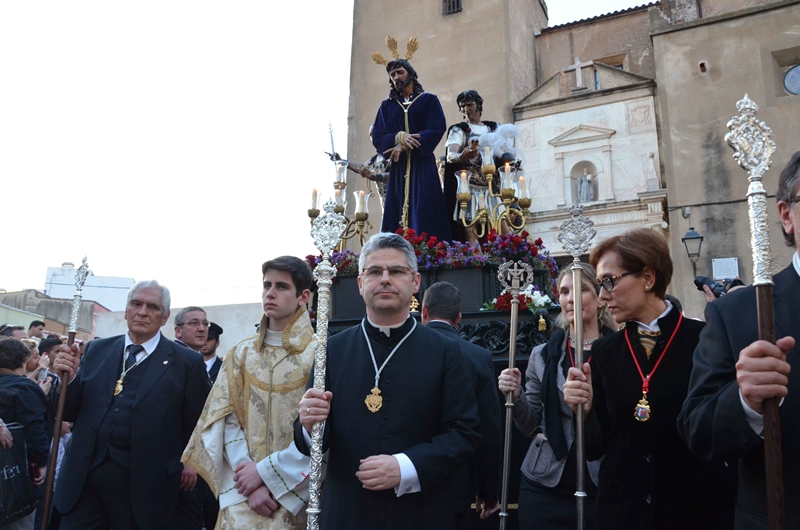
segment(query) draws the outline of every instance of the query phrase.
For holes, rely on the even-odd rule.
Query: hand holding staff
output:
[[[335,201],[329,200],[324,206],[325,215],[316,218],[313,223],[311,234],[317,248],[323,256],[323,260],[314,270],[314,277],[319,288],[318,293],[315,361],[314,366],[314,389],[325,392],[325,382],[328,324],[330,305],[330,288],[337,269],[330,263],[330,255],[339,243],[346,224],[343,215],[334,213]],[[310,455],[310,496],[307,511],[308,515],[307,530],[319,530],[318,518],[320,511],[321,473],[322,455],[323,425],[321,421],[313,424],[311,435],[312,441]],[[313,414],[321,412],[320,407],[306,406],[305,410],[301,409],[301,423],[306,424],[305,419]],[[327,417],[327,410],[323,411]]]
[[[727,124],[729,131],[724,138],[734,151],[734,158],[744,170],[748,172],[749,185],[747,194],[751,233],[751,244],[754,266],[754,284],[756,293],[759,339],[775,344],[773,292],[766,193],[761,179],[771,164],[771,156],[777,148],[770,128],[756,119],[757,105],[745,94],[744,98],[736,103],[740,115],[733,117]],[[765,463],[766,467],[767,508],[770,530],[784,530],[786,526],[779,410],[777,398],[773,397],[763,401]]]
[[[515,366],[516,344],[516,338],[518,326],[519,294],[529,286],[533,277],[533,270],[531,266],[522,261],[517,262],[512,261],[501,264],[497,277],[507,292],[511,293],[511,308],[509,354],[509,368],[513,370]],[[505,530],[508,517],[508,486],[510,466],[510,455],[511,431],[513,420],[513,392],[509,392],[506,397],[506,408],[503,467],[500,514],[500,529]],[[511,285],[506,281],[511,279]]]
[[[582,270],[580,266],[580,256],[588,251],[590,243],[596,232],[592,227],[594,222],[582,215],[583,207],[580,203],[573,205],[571,210],[572,218],[562,222],[561,231],[558,237],[564,248],[574,258],[571,269],[573,274],[573,284],[576,288],[578,294],[574,296],[575,334],[575,342],[578,346],[575,350],[575,366],[582,370],[584,366],[582,346],[583,342],[582,299],[580,288],[582,284]],[[578,530],[583,530],[585,526],[585,473],[584,404],[578,404],[576,414],[576,437],[577,471],[576,495],[577,508]],[[591,385],[591,372],[586,376],[587,382]],[[588,388],[591,397],[591,387]]]
[[[85,256],[81,265],[76,272],[75,281],[76,289],[73,300],[67,346],[76,356],[67,362],[61,353],[57,354],[62,357],[61,361],[57,360],[54,366],[58,372],[61,382],[60,391],[53,431],[53,441],[49,461],[45,486],[45,495],[43,503],[43,514],[41,530],[46,530],[49,524],[49,516],[51,509],[53,490],[60,438],[63,414],[69,382],[77,370],[77,362],[80,357],[74,342],[77,329],[77,324],[82,298],[82,289],[89,272],[89,267]]]

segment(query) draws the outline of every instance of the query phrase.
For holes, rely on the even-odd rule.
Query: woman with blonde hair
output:
[[[731,472],[723,462],[707,462],[693,456],[680,438],[677,428],[677,418],[686,397],[693,364],[691,359],[704,323],[686,318],[664,297],[674,269],[665,237],[651,229],[636,229],[600,242],[591,254],[590,261],[597,269],[599,295],[623,329],[594,343],[592,360],[581,368],[570,368],[564,388],[565,401],[574,409],[583,403],[586,416],[586,454],[588,459],[603,458],[599,473],[596,508],[596,528],[600,530],[721,529],[733,527],[733,489]]]
[[[590,265],[582,263],[581,299],[582,303],[583,345],[575,344],[575,324],[574,301],[573,276],[570,266],[561,270],[557,281],[561,313],[556,320],[557,328],[547,343],[534,348],[529,359],[523,393],[521,374],[517,368],[503,370],[499,378],[499,390],[505,394],[512,393],[514,402],[513,417],[518,429],[526,436],[533,439],[523,463],[519,499],[519,521],[521,529],[546,528],[574,528],[576,523],[576,505],[575,500],[577,465],[573,412],[564,400],[563,389],[568,369],[574,365],[574,350],[582,346],[585,358],[592,356],[592,342],[602,335],[609,335],[617,328],[604,303],[597,296],[595,271]],[[587,527],[591,529],[593,520],[593,501],[599,466],[599,461],[586,463],[591,480],[586,483],[590,499],[586,504]]]

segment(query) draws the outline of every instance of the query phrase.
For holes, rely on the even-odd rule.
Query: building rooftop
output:
[[[548,27],[542,29],[542,33],[551,31],[564,29],[570,27],[586,24],[593,23],[599,20],[615,17],[649,9],[650,7],[654,7],[660,5],[660,1],[656,1],[645,4],[600,15],[571,22]]]

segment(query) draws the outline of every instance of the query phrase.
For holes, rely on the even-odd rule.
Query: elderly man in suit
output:
[[[460,337],[455,328],[461,320],[461,297],[458,288],[448,282],[437,282],[425,291],[422,307],[422,324],[456,341],[467,363],[473,388],[477,401],[482,439],[479,443],[474,460],[453,476],[453,490],[456,497],[457,528],[468,528],[467,514],[470,504],[474,501],[482,519],[486,519],[501,509],[497,497],[497,488],[500,476],[503,437],[500,414],[502,408],[496,386],[491,352]]]
[[[763,438],[763,401],[769,398],[781,398],[780,411],[787,528],[800,528],[800,461],[797,457],[800,447],[800,355],[795,338],[800,328],[800,256],[795,253],[791,264],[773,277],[776,344],[758,340],[756,297],[754,287],[740,289],[709,304],[705,310],[707,321],[694,354],[694,364],[688,395],[678,420],[678,426],[683,438],[694,453],[707,459],[738,460],[738,492],[735,526],[736,530],[767,529],[765,470]],[[780,176],[776,199],[786,245],[797,247],[800,243],[800,153],[796,152]]]
[[[179,489],[193,487],[191,474],[185,472],[180,461],[181,454],[200,415],[209,386],[202,357],[164,337],[159,330],[169,318],[170,296],[167,288],[153,280],[136,283],[129,291],[125,313],[128,329],[125,335],[92,341],[81,358],[77,345],[61,348],[54,365],[58,372],[69,371],[70,379],[64,413],[64,421],[74,422],[72,443],[63,463],[56,490],[55,507],[64,515],[61,524],[63,530],[113,529],[118,530],[147,530],[164,528],[174,511]]]

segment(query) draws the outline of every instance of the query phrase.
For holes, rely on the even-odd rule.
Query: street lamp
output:
[[[693,267],[693,276],[697,277],[696,264],[699,257],[701,247],[704,237],[696,232],[694,228],[690,226],[690,229],[682,239],[688,255]]]

